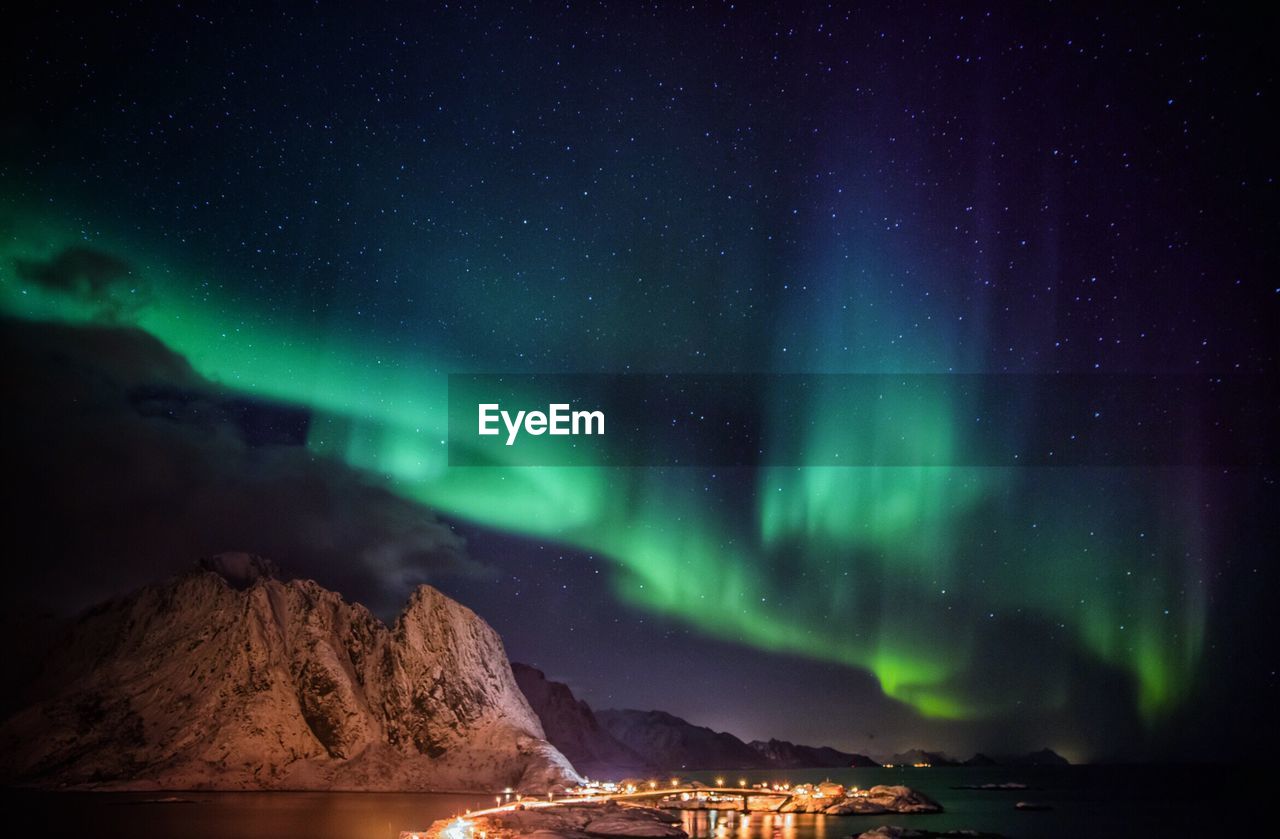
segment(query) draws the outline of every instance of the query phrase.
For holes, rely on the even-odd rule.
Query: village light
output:
[[[465,819],[459,817],[440,832],[442,839],[471,839],[473,825]]]

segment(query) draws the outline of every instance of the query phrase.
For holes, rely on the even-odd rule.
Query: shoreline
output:
[[[793,814],[836,817],[882,815],[930,815],[944,812],[942,805],[917,790],[901,785],[878,785],[864,789],[828,782],[817,784],[786,785],[785,790],[763,786],[735,788],[700,784],[661,790],[654,785],[638,792],[634,784],[617,791],[617,785],[578,788],[578,796],[546,801],[520,801],[437,820],[426,829],[401,831],[399,839],[514,839],[533,834],[574,839],[615,836],[654,839],[687,839],[688,833],[679,826],[682,811],[730,811],[748,819],[755,814],[789,817]]]

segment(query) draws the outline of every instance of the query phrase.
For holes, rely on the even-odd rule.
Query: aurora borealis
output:
[[[1003,728],[1016,745],[1049,745],[1077,756],[1160,753],[1203,741],[1180,728],[1221,709],[1218,684],[1276,686],[1265,645],[1241,662],[1224,653],[1264,621],[1249,596],[1216,624],[1213,610],[1245,589],[1261,600],[1276,542],[1232,527],[1274,503],[1274,473],[1189,467],[828,466],[817,453],[846,438],[837,394],[815,390],[801,406],[761,392],[756,423],[806,464],[755,468],[447,466],[446,384],[448,373],[1167,373],[1275,375],[1274,178],[1264,147],[1274,76],[1259,72],[1254,40],[1201,10],[1178,9],[1141,22],[1112,11],[938,7],[911,15],[802,6],[767,12],[716,4],[688,8],[416,9],[373,20],[341,7],[237,15],[200,4],[159,12],[95,10],[68,24],[50,12],[9,48],[25,61],[0,157],[0,310],[26,321],[141,329],[186,360],[212,388],[305,410],[307,454],[350,470],[465,532],[480,578],[387,561],[391,548],[374,544],[351,562],[395,587],[425,578],[460,597],[502,630],[514,652],[579,682],[594,704],[630,706],[665,694],[680,709],[679,681],[605,685],[624,665],[563,649],[564,597],[550,591],[583,585],[595,601],[574,618],[597,636],[618,620],[655,653],[734,681],[724,649],[765,656],[780,685],[829,667],[815,702],[853,701],[862,717],[757,731],[870,751],[864,731],[980,747]],[[787,717],[781,691],[758,687],[717,697],[714,725],[752,727],[761,716]],[[973,406],[937,398],[912,432],[941,453],[963,445]],[[904,432],[887,410],[856,445],[898,456]],[[511,588],[527,591],[524,616],[510,613]]]

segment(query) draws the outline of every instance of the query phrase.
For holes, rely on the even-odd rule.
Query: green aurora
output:
[[[715,476],[750,488],[750,503],[708,490],[708,469],[551,467],[446,467],[446,375],[459,367],[443,353],[374,346],[349,329],[331,327],[306,311],[268,310],[246,298],[219,297],[206,275],[217,268],[192,266],[146,243],[81,230],[64,219],[25,210],[8,214],[0,254],[0,306],[15,317],[76,323],[110,318],[135,324],[187,358],[200,374],[232,390],[307,407],[314,413],[308,445],[318,456],[338,458],[386,483],[395,492],[458,519],[599,554],[614,562],[616,594],[631,605],[677,618],[713,637],[873,672],[884,692],[931,718],[966,720],[990,717],[1015,704],[1050,714],[1068,700],[1069,675],[1051,668],[994,691],[978,650],[992,643],[983,625],[1012,620],[1036,625],[1069,649],[1128,674],[1138,712],[1151,725],[1173,713],[1192,686],[1203,641],[1205,613],[1194,483],[1169,470],[1070,470],[973,467],[766,467],[751,475]],[[109,302],[24,284],[13,267],[20,260],[47,260],[68,246],[87,244],[131,259],[146,289],[115,288]],[[981,369],[979,360],[950,357],[947,334],[937,335],[935,351],[906,359],[889,350],[869,357],[831,359],[833,370],[879,371]],[[884,297],[870,325],[851,312],[826,312],[819,327],[835,337],[860,330],[895,330],[893,299]],[[804,411],[814,419],[801,445],[816,452],[842,432],[823,420],[837,396],[818,393]],[[945,403],[934,405],[927,436],[942,451],[952,446],[965,406]],[[894,446],[895,430],[886,420],[883,435],[868,446]]]

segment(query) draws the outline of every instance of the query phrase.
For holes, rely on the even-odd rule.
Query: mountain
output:
[[[972,757],[962,762],[962,766],[976,767],[999,766],[999,762],[991,757],[981,753],[975,753]]]
[[[573,763],[578,770],[589,776],[621,777],[629,773],[643,773],[648,767],[644,758],[620,742],[603,727],[588,704],[577,699],[567,685],[547,679],[543,672],[530,666],[512,662],[512,669],[517,683],[540,720],[548,740]]]
[[[770,768],[771,764],[768,758],[733,735],[693,724],[663,711],[617,710],[601,710],[596,715],[599,721],[612,736],[644,759],[647,764],[661,770],[732,769]]]
[[[1047,747],[1038,751],[1018,756],[1002,758],[998,762],[1003,765],[1026,766],[1066,766],[1071,764],[1068,760]]]
[[[880,764],[865,755],[842,752],[830,747],[812,747],[775,739],[767,741],[751,741],[748,745],[764,756],[772,766],[777,768],[860,767],[876,767]]]
[[[518,688],[497,633],[472,612],[429,586],[419,586],[392,627],[312,581],[280,581],[268,562],[243,554],[226,554],[177,579],[108,602],[83,615],[51,651],[22,708],[0,724],[0,783],[126,789],[326,789],[373,790],[552,789],[578,780],[568,761],[545,740],[543,728]]]
[[[591,776],[618,778],[631,774],[644,774],[649,770],[879,766],[867,756],[841,752],[829,747],[809,747],[775,739],[747,744],[729,733],[718,733],[661,711],[606,710],[595,714],[586,702],[577,699],[566,684],[548,680],[542,672],[525,664],[512,663],[516,680],[540,719],[549,741],[572,761],[576,768]]]
[[[886,764],[893,764],[898,766],[920,764],[928,764],[932,766],[952,766],[959,765],[957,761],[943,753],[926,751],[919,749],[911,749],[905,752],[895,754],[882,762]]]
[[[992,757],[979,752],[965,761],[960,765],[967,766],[1069,766],[1070,762],[1049,748],[1044,748],[1039,751],[1021,755],[1008,755]]]

